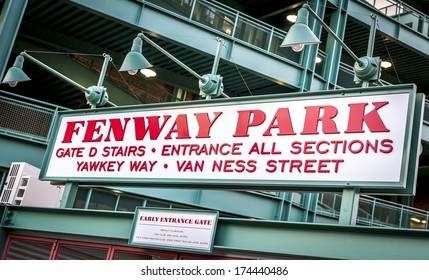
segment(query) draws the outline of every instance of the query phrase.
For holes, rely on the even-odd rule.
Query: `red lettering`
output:
[[[354,140],[350,142],[348,147],[349,151],[355,154],[359,153],[364,149],[364,145],[362,141],[358,140]],[[354,148],[353,149],[353,144],[356,147]],[[356,144],[358,145],[355,145]]]
[[[98,135],[98,138],[96,134],[100,134],[100,130],[102,126],[106,124],[106,120],[105,119],[101,119],[99,120],[91,120],[87,121],[87,126],[84,137],[82,141],[83,142],[101,142],[102,138],[103,135]]]
[[[268,128],[263,135],[264,136],[272,136],[271,131],[271,129],[275,128],[279,129],[279,131],[276,135],[296,135],[296,134],[293,129],[292,123],[289,110],[288,108],[279,108],[277,111]],[[277,124],[274,123],[277,122]]]
[[[304,144],[304,149],[303,153],[306,154],[315,154],[315,151],[313,149],[313,145],[317,144],[316,143],[316,141],[306,141]]]
[[[150,116],[146,117],[147,122],[148,124],[147,129],[144,119],[144,117],[134,117],[133,119],[135,124],[135,128],[136,140],[140,140],[144,139],[144,138],[148,131],[149,131],[149,136],[151,140],[156,140],[159,136],[160,133],[164,127],[166,123],[171,116],[172,115],[164,115],[163,118],[164,118],[163,122],[161,126],[159,124],[159,120],[160,116]]]
[[[249,127],[254,126],[258,126],[262,124],[265,120],[266,116],[264,112],[260,110],[244,110],[242,111],[238,111],[238,115],[239,114],[235,133],[232,137],[247,137],[249,136],[248,131]]]
[[[110,127],[106,139],[105,137],[105,141],[110,141],[110,136],[111,132],[113,132],[114,138],[117,141],[123,141],[126,127],[130,118],[124,118],[124,125],[122,125],[121,120],[122,119],[111,119],[109,120],[110,124]]]
[[[212,126],[214,123],[222,113],[223,112],[214,112],[215,116],[213,120],[211,122],[210,120],[207,113],[195,113],[194,115],[196,116],[198,124],[199,124],[199,130],[197,136],[196,134],[196,138],[210,138],[210,130]]]
[[[385,153],[389,153],[393,151],[393,145],[392,147],[393,140],[389,139],[383,139],[381,142],[381,146],[387,149],[380,149],[380,152]]]
[[[75,121],[71,122],[67,122],[67,126],[64,135],[64,139],[63,137],[62,143],[70,143],[72,142],[72,138],[74,134],[78,134],[79,132],[80,127],[76,127],[77,123],[78,124],[83,127],[84,125],[84,121]]]
[[[334,160],[330,160],[335,164],[334,171],[335,173],[339,173],[338,172],[339,163],[341,163],[345,161],[341,159],[332,159]]]
[[[339,132],[333,119],[337,115],[338,111],[336,107],[332,106],[306,106],[306,113],[303,131],[301,133],[302,135],[313,134],[319,134],[318,129],[318,125],[320,121],[322,124],[322,129],[324,134],[338,134]],[[324,115],[320,116],[320,115],[322,110]]]
[[[187,139],[191,138],[189,132],[188,128],[187,115],[185,114],[179,114],[173,124],[169,132],[165,137],[165,139],[172,139],[171,134],[173,133],[177,133],[177,135],[176,139]]]
[[[325,154],[329,152],[329,149],[327,148],[323,150],[319,147],[323,144],[325,144],[329,146],[329,142],[327,141],[323,141],[325,140],[318,142],[316,146],[316,148],[317,152],[321,154]]]
[[[292,173],[293,169],[296,168],[299,173],[301,173],[302,161],[300,160],[291,160],[290,163],[290,168],[289,172]]]
[[[317,172],[320,173],[330,173],[329,169],[324,169],[322,168],[326,168],[328,167],[327,164],[328,163],[331,161],[326,159],[321,159],[319,162],[318,168]]]
[[[301,153],[302,149],[301,146],[301,142],[297,141],[293,141],[295,142],[292,142],[291,146],[293,150],[291,150],[289,151],[293,154],[297,154]]]
[[[350,109],[348,127],[345,133],[361,133],[365,132],[363,129],[363,123],[365,122],[368,128],[372,132],[389,132],[390,130],[386,127],[381,118],[377,110],[381,108],[389,103],[390,102],[386,101],[382,102],[373,102],[374,109],[365,115],[365,108],[369,103],[363,103],[349,104]]]
[[[318,162],[316,161],[318,160],[309,159],[305,161],[304,166],[304,173],[315,173],[316,171],[317,170],[313,169],[314,167],[314,163]]]

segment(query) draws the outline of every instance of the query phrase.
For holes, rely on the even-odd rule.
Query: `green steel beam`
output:
[[[304,52],[301,56],[301,62],[304,68],[301,77],[302,81],[300,83],[301,86],[300,91],[311,91],[313,88],[313,81],[317,81],[314,74],[316,63],[316,59],[319,47],[319,44],[312,44],[305,48],[304,47]],[[310,3],[311,8],[315,11],[318,16],[323,19],[324,15],[324,8],[326,4],[326,0],[317,0]],[[318,38],[320,38],[322,27],[313,17],[309,17],[309,26],[310,28]],[[319,88],[323,85],[316,85],[316,88]]]
[[[9,211],[13,214],[9,217],[4,215],[1,223],[2,229],[15,230],[25,230],[47,232],[62,234],[72,234],[90,236],[96,236],[102,238],[114,238],[127,239],[130,235],[132,223],[133,213],[104,211],[82,210],[78,209],[50,208],[6,206],[6,211]],[[6,221],[8,217],[11,221]]]
[[[215,236],[214,249],[230,253],[239,252],[247,252],[251,254],[271,255],[294,256],[298,258],[318,258],[368,260],[406,260],[429,259],[429,231],[421,230],[377,228],[367,227],[314,224],[220,218],[218,224]],[[9,215],[3,215],[1,223],[2,229],[11,232],[15,230],[24,231],[33,231],[58,234],[79,235],[79,239],[86,237],[113,238],[125,240],[129,239],[133,226],[133,213],[72,209],[44,208],[16,206],[2,206]]]
[[[6,0],[1,11],[0,18],[0,42],[2,42],[2,46],[0,49],[0,80],[3,80],[3,77],[12,48],[14,42],[18,32],[23,15],[27,5],[28,0],[23,0],[19,1],[13,0]],[[4,42],[8,42],[7,44]]]
[[[326,51],[327,55],[326,66],[324,75],[326,82],[325,89],[328,90],[336,87],[338,76],[340,63],[341,61],[342,48],[340,44],[332,37],[328,36],[326,44]],[[350,1],[336,1],[339,2],[346,2],[344,3],[338,3],[338,9],[336,9],[332,12],[330,22],[330,28],[334,31],[337,36],[343,40],[345,32],[346,27],[347,15],[347,7],[343,8],[340,6],[345,5]]]
[[[12,162],[26,162],[32,165],[37,167],[41,167],[43,159],[46,149],[46,145],[23,140],[8,136],[0,135],[0,167],[10,168]]]
[[[61,208],[72,208],[75,200],[76,200],[76,196],[78,189],[78,183],[74,182],[67,182],[64,187],[64,193],[63,193],[60,205]]]
[[[266,252],[318,258],[368,260],[404,260],[429,259],[429,231],[424,231],[348,226],[300,223],[222,219],[219,223],[215,243],[219,247],[238,250],[262,251]]]

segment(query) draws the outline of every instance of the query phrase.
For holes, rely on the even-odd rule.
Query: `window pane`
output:
[[[130,197],[120,196],[119,202],[118,204],[117,211],[123,211],[134,212],[136,207],[138,206],[142,206],[144,200]]]
[[[146,207],[150,207],[163,208],[170,208],[170,204],[168,203],[164,203],[159,201],[147,200]]]
[[[88,209],[109,210],[114,210],[116,204],[117,196],[113,194],[105,192],[93,190],[91,195],[90,202],[88,206]]]
[[[73,208],[75,208],[84,209],[88,193],[88,189],[86,188],[78,188],[77,195],[76,193],[76,198],[74,202]]]

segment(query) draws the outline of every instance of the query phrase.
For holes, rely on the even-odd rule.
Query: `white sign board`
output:
[[[201,183],[208,185],[232,185],[281,186],[285,185],[314,186],[365,186],[403,188],[406,177],[411,137],[411,126],[413,119],[414,93],[406,90],[401,92],[335,95],[295,95],[291,98],[273,96],[265,98],[230,101],[197,102],[152,106],[144,106],[69,113],[61,113],[56,134],[52,140],[41,178],[54,180],[59,179],[94,182],[143,183],[166,185]]]
[[[171,247],[188,250],[211,252],[214,239],[215,229],[217,224],[218,212],[198,212],[176,211],[157,209],[137,208],[134,221],[134,229],[130,241],[131,244],[155,247]]]

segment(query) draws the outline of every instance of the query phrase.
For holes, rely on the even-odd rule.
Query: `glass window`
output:
[[[85,188],[78,188],[77,195],[76,193],[76,198],[74,202],[73,208],[85,209],[85,205],[87,198],[89,189]]]
[[[138,206],[142,206],[144,200],[131,197],[124,196],[120,196],[118,205],[116,210],[119,211],[123,211],[134,212],[136,207]]]
[[[170,204],[168,203],[166,203],[158,201],[151,200],[147,200],[147,202],[145,206],[148,207],[165,208],[170,208]]]
[[[116,203],[117,199],[117,196],[111,193],[100,191],[94,190],[93,188],[88,208],[88,209],[109,210],[114,210],[115,208]]]

